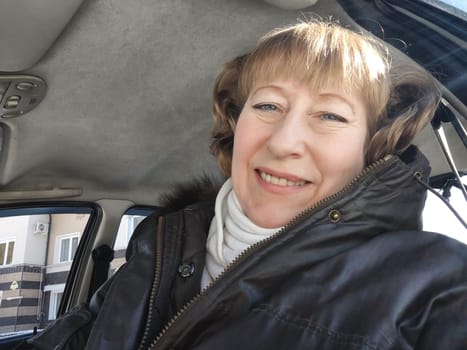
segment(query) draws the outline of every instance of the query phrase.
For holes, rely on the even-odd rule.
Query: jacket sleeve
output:
[[[430,313],[428,317],[415,347],[416,350],[437,349],[462,350],[467,349],[467,283],[446,292],[433,301]]]
[[[59,318],[42,332],[28,340],[18,348],[18,350],[33,349],[47,350],[50,349],[64,350],[77,349],[84,349],[88,335],[92,326],[93,316],[87,306],[83,304],[76,306],[67,313]]]
[[[51,349],[58,350],[84,349],[96,316],[106,295],[108,289],[117,273],[104,283],[93,296],[90,304],[80,304],[74,307],[68,312],[57,319],[43,331],[19,345],[15,350],[47,350]]]
[[[60,317],[43,331],[20,345],[14,350],[50,350],[115,349],[115,342],[108,340],[113,339],[120,345],[128,343],[135,344],[140,336],[141,324],[144,319],[145,305],[152,280],[155,249],[155,231],[157,223],[155,217],[147,217],[138,227],[129,243],[127,250],[127,262],[95,292],[88,304],[81,304],[76,306],[68,312]],[[110,343],[105,346],[103,342]],[[125,318],[129,322],[124,322]]]

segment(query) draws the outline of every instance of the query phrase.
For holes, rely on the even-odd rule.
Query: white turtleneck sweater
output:
[[[201,289],[203,289],[222,273],[225,268],[243,251],[253,244],[258,242],[270,236],[281,228],[262,228],[253,223],[243,212],[233,190],[231,181],[229,178],[221,188],[216,198],[215,207],[215,215],[211,223],[206,245],[207,251],[206,262],[201,281]]]

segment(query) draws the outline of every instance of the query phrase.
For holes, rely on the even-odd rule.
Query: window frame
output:
[[[72,305],[72,301],[80,291],[75,288],[80,275],[84,274],[94,240],[95,234],[99,227],[103,214],[102,208],[97,203],[81,201],[51,201],[47,202],[27,202],[6,204],[0,204],[0,217],[5,217],[29,215],[62,214],[90,214],[79,240],[76,251],[75,258],[71,263],[64,286],[63,295],[59,305],[57,316],[65,313]],[[51,260],[55,262],[53,255]]]
[[[12,239],[8,240],[0,241],[0,245],[5,244],[5,254],[3,258],[3,261],[0,261],[0,265],[1,267],[5,267],[13,264],[13,261],[15,245],[16,240],[15,239]],[[13,245],[13,246],[11,254],[11,260],[9,263],[7,262],[9,254],[9,249],[12,243]]]
[[[50,295],[48,320],[51,321],[56,319],[60,306],[61,300],[63,297],[63,291],[60,292],[56,291],[51,291]]]
[[[63,284],[58,284],[49,286],[45,288],[44,289],[44,293],[49,292],[50,292],[49,299],[49,303],[47,320],[52,321],[56,319],[63,296],[63,294],[65,287],[65,283],[61,283]],[[60,300],[57,298],[60,293],[61,295]]]
[[[75,233],[71,233],[57,236],[56,239],[55,247],[54,262],[58,264],[62,264],[69,263],[73,262],[74,256],[76,253],[77,247],[79,246],[80,238],[79,232],[73,232]],[[61,260],[62,256],[62,243],[66,240],[70,240],[70,245],[68,246],[69,250],[67,255],[67,260]],[[73,239],[77,238],[75,239],[77,239],[76,247],[74,253],[73,250]]]

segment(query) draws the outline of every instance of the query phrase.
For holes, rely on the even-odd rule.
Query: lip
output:
[[[262,167],[257,167],[259,168],[255,168],[255,172],[259,173],[260,172],[264,172],[276,177],[280,178],[284,178],[288,180],[289,181],[296,182],[305,181],[308,183],[312,182],[308,180],[295,175],[283,172],[280,172],[272,170],[268,168]]]
[[[276,194],[286,194],[295,193],[303,190],[307,188],[312,183],[308,180],[292,174],[282,172],[274,171],[268,168],[260,167],[262,168],[255,168],[254,170],[257,183],[264,189],[269,192]],[[305,184],[301,186],[282,186],[274,184],[264,181],[259,172],[264,172],[276,177],[285,179],[292,182],[298,182],[305,181]]]

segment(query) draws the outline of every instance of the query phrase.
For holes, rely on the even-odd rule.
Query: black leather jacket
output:
[[[204,264],[206,235],[213,215],[213,202],[200,202],[160,217],[150,217],[139,226],[127,253],[129,262],[94,297],[90,306],[75,309],[75,317],[92,320],[81,322],[82,347],[90,331],[86,349],[320,349],[467,349],[467,246],[440,235],[420,231],[420,215],[426,195],[425,189],[416,179],[427,180],[429,169],[425,158],[414,147],[401,157],[391,157],[375,164],[344,190],[304,213],[271,238],[248,249],[211,286],[200,292],[200,280]],[[46,343],[61,326],[57,325],[32,342],[39,348],[41,341]],[[81,333],[69,331],[69,344]],[[76,344],[69,349],[81,348]]]

